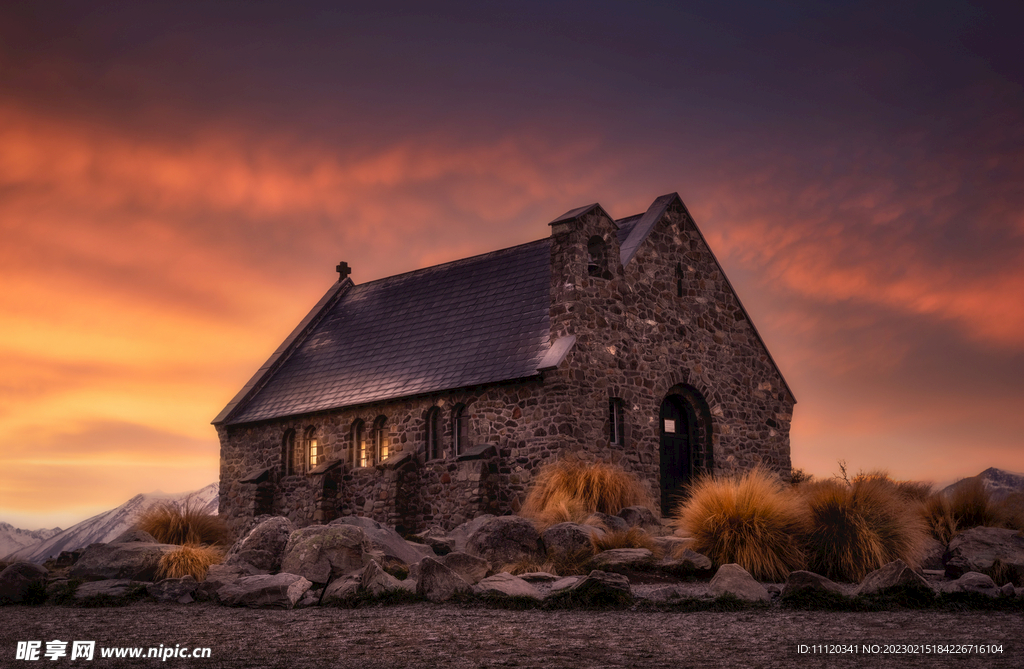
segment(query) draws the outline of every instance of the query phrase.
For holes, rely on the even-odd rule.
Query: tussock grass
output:
[[[691,549],[708,556],[715,564],[737,563],[759,580],[783,581],[791,571],[804,568],[806,560],[799,540],[806,530],[806,514],[800,497],[792,494],[774,474],[760,466],[733,479],[702,478],[691,488],[689,499],[680,506],[672,522],[675,527],[695,538]]]
[[[210,566],[223,562],[225,554],[220,548],[213,546],[202,546],[191,544],[185,544],[178,549],[162,556],[159,562],[156,576],[158,580],[166,578],[180,578],[191,574],[199,582],[204,581]]]
[[[136,524],[136,528],[148,532],[159,542],[163,543],[183,545],[188,544],[212,544],[217,545],[226,543],[228,536],[227,527],[223,520],[217,516],[203,512],[192,500],[186,499],[181,506],[170,503],[157,504],[143,513]]]
[[[606,462],[585,462],[574,456],[569,456],[541,468],[528,493],[519,515],[532,519],[540,530],[560,522],[580,522],[594,511],[616,516],[623,508],[631,506],[645,506],[654,510],[656,507],[649,491],[637,476],[625,471],[622,467]]]
[[[855,582],[862,580],[865,575],[898,558],[915,568],[919,562],[928,532],[918,510],[908,506],[910,502],[894,481],[883,475],[857,476],[849,484],[835,480],[814,483],[799,488],[807,509],[809,528],[806,538],[808,569],[833,579]]]
[[[590,539],[596,553],[607,550],[626,548],[643,548],[649,550],[656,556],[660,557],[661,549],[651,536],[640,527],[633,527],[626,531],[608,531],[592,535]]]
[[[1002,500],[994,500],[981,479],[971,478],[960,481],[950,493],[937,492],[928,497],[924,504],[923,516],[933,535],[938,539],[946,543],[958,533],[979,526],[1024,530],[1024,493],[1013,493]]]

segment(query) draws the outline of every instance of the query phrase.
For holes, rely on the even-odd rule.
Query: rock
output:
[[[309,589],[295,605],[295,609],[303,608],[307,608],[318,604],[320,591]]]
[[[674,536],[656,536],[651,538],[664,556],[671,557],[680,554],[690,546],[695,541],[691,538],[686,538]]]
[[[131,543],[135,542],[156,544],[160,543],[149,533],[139,529],[129,529],[109,542],[109,544]]]
[[[947,546],[933,537],[929,537],[925,540],[925,544],[920,562],[921,570],[944,570],[943,557],[947,549]]]
[[[469,537],[465,552],[482,558],[492,563],[500,564],[514,563],[523,560],[541,560],[544,554],[539,533],[531,521],[518,516],[504,516],[494,518],[481,526]]]
[[[603,551],[595,554],[586,564],[589,569],[619,573],[626,573],[638,571],[650,571],[654,564],[654,556],[650,550],[642,548],[625,548]]]
[[[588,526],[567,522],[552,525],[543,532],[542,537],[548,560],[554,561],[571,560],[584,560],[592,556],[595,551],[592,540],[593,535],[602,531],[594,526]]]
[[[272,573],[280,570],[282,558],[291,534],[295,530],[294,525],[289,519],[277,516],[269,516],[257,523],[238,541],[231,547],[225,559],[225,565],[248,563],[259,569]]]
[[[68,567],[74,565],[84,552],[86,549],[75,549],[77,550],[66,551],[62,551],[57,557],[53,559],[53,568],[59,569],[64,567]]]
[[[355,573],[342,576],[331,582],[323,593],[321,604],[325,605],[342,603],[355,597],[362,583],[362,572],[355,572]]]
[[[998,583],[1011,582],[1019,586],[1024,585],[1024,534],[1016,530],[984,527],[977,527],[965,531],[953,537],[944,558],[947,579],[955,579],[971,571],[988,574]]]
[[[598,570],[592,570],[589,575],[583,578],[565,592],[578,602],[588,605],[613,604],[629,604],[632,600],[632,594],[629,579],[622,574],[610,573]]]
[[[349,516],[334,520],[327,526],[352,526],[361,528],[374,549],[380,551],[386,556],[396,558],[406,565],[414,564],[424,557],[432,557],[436,555],[430,546],[407,541],[392,528],[371,519],[357,516]]]
[[[634,527],[638,526],[647,531],[653,534],[660,534],[664,531],[664,527],[659,519],[650,508],[643,506],[631,506],[621,510],[617,515],[625,521],[629,527]]]
[[[190,575],[179,578],[169,578],[155,583],[151,583],[146,586],[147,593],[159,602],[176,602],[181,600],[187,595],[190,602],[193,595],[199,587],[199,583]]]
[[[470,592],[471,586],[464,579],[453,571],[436,560],[428,557],[423,559],[419,564],[419,577],[416,593],[434,602],[445,602],[459,592]]]
[[[281,572],[299,575],[315,583],[327,583],[331,578],[346,574],[363,568],[363,553],[370,550],[370,545],[361,527],[341,525],[313,526],[294,531],[290,536],[281,561]]]
[[[885,565],[879,569],[868,574],[864,579],[856,592],[857,596],[875,594],[897,586],[902,587],[918,588],[931,590],[931,587],[923,577],[917,573],[901,560],[896,560]]]
[[[411,539],[418,541],[430,547],[436,555],[443,556],[455,550],[455,540],[440,528],[432,526],[426,531],[418,534],[410,535]]]
[[[666,585],[650,591],[646,598],[652,601],[663,602],[681,599],[686,596],[686,592],[679,586],[673,585]]]
[[[527,572],[529,573],[520,574],[519,577],[528,582],[535,583],[553,583],[561,578],[547,572]]]
[[[584,524],[596,526],[611,532],[627,532],[630,528],[629,524],[622,518],[598,512],[594,512],[584,519]]]
[[[811,595],[821,593],[828,593],[836,595],[845,595],[842,587],[824,576],[811,572],[802,570],[791,572],[779,595],[784,599],[805,595]]]
[[[141,581],[154,581],[160,559],[166,554],[177,550],[181,547],[173,545],[134,541],[122,543],[96,544],[90,545],[68,573],[70,577],[90,581],[117,579],[127,579]]]
[[[523,579],[507,573],[499,573],[481,580],[478,584],[473,587],[473,593],[480,595],[496,595],[512,597],[526,597],[539,600],[543,597],[538,589]]]
[[[74,594],[74,600],[84,602],[91,599],[100,598],[125,599],[145,584],[131,579],[104,579],[80,584]]]
[[[947,593],[968,592],[972,592],[986,595],[990,597],[996,597],[1001,595],[1002,591],[995,583],[990,576],[977,572],[967,572],[954,581],[943,584],[942,590]],[[1013,587],[1011,583],[1009,587]]]
[[[470,536],[474,533],[481,527],[497,517],[493,514],[485,514],[458,526],[449,533],[449,538],[453,541],[452,551],[466,552],[466,547]]]
[[[363,590],[373,596],[379,596],[385,593],[401,589],[400,581],[390,574],[384,571],[379,564],[371,561],[363,571],[360,586]]]
[[[667,557],[654,563],[658,570],[683,578],[705,578],[713,575],[713,564],[709,558],[685,547],[673,557]]]
[[[439,563],[440,562],[460,576],[469,584],[475,584],[487,577],[490,572],[490,566],[488,562],[481,558],[460,552],[454,552],[438,558]]]
[[[772,599],[770,593],[759,583],[751,577],[749,573],[738,564],[727,564],[720,567],[710,582],[710,591],[715,598],[730,595],[744,601],[753,602],[768,602]]]
[[[44,567],[28,562],[16,562],[4,568],[0,575],[0,604],[18,604],[26,601],[33,587],[45,587],[48,571]]]
[[[559,591],[565,590],[574,586],[585,578],[582,576],[568,576],[555,580],[551,585],[551,592],[555,593]]]
[[[281,573],[274,575],[245,576],[221,587],[217,594],[219,600],[224,604],[230,606],[245,606],[251,608],[269,608],[292,609],[312,585],[310,581],[299,575],[288,573]]]
[[[240,563],[231,565],[221,564],[213,565],[209,568],[205,577],[193,595],[197,599],[201,601],[218,601],[217,594],[221,587],[244,576],[260,575],[265,573],[246,563]]]

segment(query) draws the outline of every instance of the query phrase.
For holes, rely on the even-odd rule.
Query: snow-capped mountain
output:
[[[1013,493],[1024,492],[1024,475],[992,467],[985,470],[971,479],[980,479],[994,500],[1000,500]],[[964,481],[970,479],[964,479],[946,487],[942,492],[949,493]]]
[[[140,515],[152,506],[162,503],[172,503],[180,506],[188,502],[200,510],[213,514],[218,512],[219,483],[213,483],[197,491],[173,495],[158,493],[139,494],[114,509],[97,515],[49,537],[42,541],[16,549],[4,559],[19,560],[41,563],[63,551],[81,548],[97,542],[108,542],[134,526]]]
[[[27,530],[16,528],[7,523],[0,522],[0,556],[6,555],[16,551],[42,542],[61,532],[60,528],[34,530]]]

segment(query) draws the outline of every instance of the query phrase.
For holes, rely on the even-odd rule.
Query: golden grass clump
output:
[[[791,571],[804,568],[805,560],[800,541],[806,527],[806,515],[799,496],[791,494],[777,477],[763,467],[759,466],[737,478],[729,479],[702,478],[691,489],[689,498],[679,507],[672,522],[674,526],[693,537],[692,549],[707,556],[717,564],[737,563],[757,579],[779,582],[785,579]]]
[[[560,522],[580,522],[593,512],[615,515],[624,508],[631,506],[645,506],[655,510],[654,501],[646,487],[637,476],[626,471],[622,467],[606,462],[586,462],[571,456],[541,467],[528,493],[519,515],[532,519],[540,530]]]
[[[801,487],[808,514],[809,528],[806,538],[808,565],[810,570],[836,580],[859,582],[870,572],[898,558],[915,568],[919,562],[927,536],[927,530],[919,511],[908,504],[912,504],[894,481],[883,475],[857,476],[852,482],[824,481]]]
[[[197,581],[204,581],[210,566],[221,563],[225,555],[223,550],[215,546],[201,546],[193,544],[185,544],[179,548],[162,556],[158,564],[157,579],[172,578],[179,578],[189,575],[193,576]]]
[[[148,532],[160,543],[184,545],[189,544],[224,544],[228,537],[227,526],[219,516],[206,513],[190,500],[186,499],[181,506],[170,503],[157,504],[144,512],[136,523],[136,528]]]
[[[938,492],[933,494],[924,502],[924,518],[934,536],[941,541],[947,542],[958,533],[979,526],[1024,530],[1024,493],[1013,493],[1001,500],[994,500],[981,479],[975,477],[959,481],[949,493]]]

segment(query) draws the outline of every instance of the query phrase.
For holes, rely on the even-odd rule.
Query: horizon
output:
[[[100,2],[54,10],[44,3],[0,7],[0,324],[0,519],[22,529],[65,527],[117,506],[144,489],[195,490],[219,478],[219,441],[211,422],[336,279],[335,264],[347,260],[358,284],[543,238],[552,219],[573,208],[598,201],[615,219],[640,213],[660,194],[679,192],[797,398],[790,437],[793,467],[826,479],[845,461],[849,471],[884,469],[897,479],[952,481],[992,468],[1024,472],[1024,207],[1024,64],[1016,55],[1019,9],[954,2],[875,7],[798,3],[782,9],[735,1],[702,8],[525,3],[513,11],[465,3],[396,3],[356,9],[309,1],[288,6],[124,6]]]

